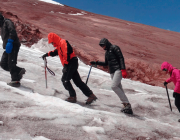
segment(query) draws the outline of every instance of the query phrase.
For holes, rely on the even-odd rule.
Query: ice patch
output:
[[[100,127],[88,126],[83,126],[83,128],[82,126],[83,130],[89,133],[94,133],[101,134],[105,134],[105,132],[104,128]]]
[[[52,139],[48,139],[42,136],[38,136],[32,139],[33,140],[50,140]]]
[[[94,117],[93,121],[97,123],[102,124],[103,123],[101,119],[102,118],[96,118]]]
[[[148,93],[143,92],[145,93],[137,93],[133,95],[146,95]]]
[[[22,81],[23,81],[31,83],[35,83],[36,81],[28,79],[22,79]]]

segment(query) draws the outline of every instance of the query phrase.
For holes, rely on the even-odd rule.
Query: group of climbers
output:
[[[77,70],[78,68],[78,60],[74,53],[73,49],[67,40],[61,39],[57,34],[53,33],[49,33],[48,38],[48,43],[51,43],[55,48],[56,49],[47,53],[42,56],[43,59],[48,56],[54,56],[59,55],[61,62],[63,66],[63,71],[62,69],[63,74],[62,79],[61,79],[64,86],[67,91],[68,89],[70,97],[66,99],[66,101],[74,103],[76,102],[76,93],[70,82],[71,78],[72,79],[76,86],[80,88],[80,89],[88,98],[86,104],[89,104],[96,100],[97,98],[89,88],[81,79]],[[121,51],[119,47],[115,45],[112,45],[106,38],[102,38],[99,44],[104,50],[106,50],[105,58],[105,62],[94,61],[90,62],[92,64],[90,65],[95,65],[108,66],[112,80],[111,88],[112,88],[114,92],[118,95],[124,106],[121,111],[125,113],[132,114],[133,114],[133,112],[131,106],[128,99],[123,90],[121,83],[122,77],[126,78],[127,75],[124,60],[124,58]]]
[[[55,48],[54,50],[44,54],[42,57],[43,59],[46,57],[51,56],[53,57],[59,55],[60,59],[63,66],[63,71],[62,69],[63,74],[61,80],[63,84],[65,89],[69,91],[69,97],[65,100],[72,103],[77,103],[76,93],[70,81],[72,79],[76,86],[82,91],[84,95],[88,97],[86,104],[90,104],[97,99],[97,98],[87,85],[82,81],[80,76],[78,72],[78,59],[75,54],[72,47],[68,41],[59,37],[56,33],[48,33],[48,43],[53,45]],[[111,44],[106,38],[102,38],[99,43],[100,47],[106,51],[105,56],[105,62],[95,61],[90,61],[90,65],[108,66],[110,74],[112,80],[111,87],[113,91],[117,94],[123,105],[121,112],[129,114],[133,114],[130,102],[124,92],[121,82],[122,78],[126,78],[127,74],[123,55],[119,46]],[[17,87],[20,86],[20,81],[22,78],[23,74],[25,74],[26,70],[17,66],[17,58],[19,50],[21,45],[18,38],[13,22],[9,19],[5,19],[0,13],[0,19],[1,37],[3,41],[3,47],[5,50],[2,56],[0,64],[1,68],[7,71],[10,71],[11,77],[11,81],[8,85]],[[175,85],[173,96],[175,99],[175,104],[180,113],[180,71],[167,62],[162,62],[161,70],[166,72],[170,74],[170,78],[165,81],[164,84],[165,86],[169,83],[173,81]]]

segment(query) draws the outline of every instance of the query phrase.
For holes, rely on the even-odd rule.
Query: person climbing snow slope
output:
[[[60,38],[57,34],[53,33],[49,33],[48,36],[48,43],[51,43],[55,48],[55,50],[45,54],[42,57],[43,59],[48,56],[55,56],[59,55],[61,62],[63,66],[63,71],[62,69],[63,75],[61,80],[66,90],[70,91],[69,92],[70,97],[65,100],[72,103],[76,103],[77,102],[76,93],[70,81],[72,79],[76,86],[82,91],[84,95],[88,97],[86,104],[90,104],[97,99],[97,98],[86,84],[82,81],[80,76],[78,72],[78,59],[75,54],[72,47],[67,40],[63,39]]]
[[[169,63],[167,62],[163,62],[161,66],[161,70],[165,72],[165,73],[170,75],[170,79],[169,77],[164,83],[164,86],[167,86],[168,83],[173,82],[175,86],[173,94],[174,99],[175,97],[175,103],[174,101],[176,108],[177,106],[177,108],[180,113],[180,70],[175,67],[174,67]],[[178,121],[180,122],[180,118]]]
[[[127,77],[126,69],[125,67],[124,58],[122,53],[120,49],[117,45],[113,45],[107,40],[109,39],[104,38],[102,39],[101,39],[99,44],[105,51],[106,49],[105,58],[105,62],[95,61],[93,61],[89,62],[93,65],[95,65],[108,66],[110,74],[112,81],[111,87],[113,91],[117,94],[121,101],[122,101],[123,107],[120,111],[128,114],[133,114],[133,112],[131,106],[127,97],[125,94],[121,83],[122,77],[125,78]]]
[[[0,16],[0,20],[1,36],[3,43],[3,47],[5,50],[2,55],[0,64],[1,68],[5,70],[10,72],[11,76],[11,82],[7,84],[14,87],[19,87],[20,85],[20,81],[22,78],[23,74],[25,74],[26,70],[23,68],[21,68],[16,65],[17,63],[17,59],[19,50],[21,45],[19,41],[19,39],[16,32],[14,24],[10,19],[5,19],[3,15],[1,13]]]

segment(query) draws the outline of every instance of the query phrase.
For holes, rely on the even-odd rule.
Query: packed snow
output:
[[[81,13],[71,14],[73,13],[67,13],[70,15],[76,15],[74,16],[78,15],[76,16],[88,14],[82,11]]]
[[[61,4],[58,2],[51,0],[38,0],[41,1],[53,4],[64,6],[65,5]]]
[[[79,16],[87,14],[88,13],[82,12],[81,13],[77,13],[73,14],[72,13],[68,13],[68,15],[77,16]],[[65,14],[67,13],[57,12],[60,14]],[[51,13],[54,13],[52,10]]]
[[[57,74],[53,77],[49,72],[47,79],[48,87],[46,90],[45,82],[44,67],[44,63],[41,57],[44,53],[54,49],[53,46],[47,44],[47,39],[42,39],[36,44],[29,48],[23,45],[21,47],[18,58],[18,66],[24,67],[27,71],[22,80],[21,81],[21,87],[17,88],[11,87],[5,84],[11,80],[9,72],[7,72],[0,68],[0,140],[60,140],[64,139],[73,140],[112,140],[151,139],[169,139],[176,140],[180,139],[180,125],[177,121],[180,117],[179,113],[174,104],[174,99],[172,96],[173,91],[168,89],[170,96],[173,112],[170,111],[166,90],[161,87],[150,86],[145,84],[127,79],[122,79],[122,85],[127,96],[132,105],[134,115],[127,115],[120,112],[122,105],[118,97],[111,89],[111,80],[109,74],[93,67],[87,84],[98,98],[98,100],[90,105],[85,105],[86,96],[72,83],[77,93],[77,103],[71,103],[64,101],[69,95],[61,83],[62,70],[62,66],[58,57],[47,57],[48,67]],[[79,72],[83,81],[85,82],[89,71],[90,67],[79,60]],[[0,55],[1,56],[4,50],[0,47]],[[0,38],[0,46],[3,44]]]
[[[65,5],[61,4],[58,2],[51,0],[38,0],[41,1],[53,4],[64,6]],[[78,16],[88,14],[83,11],[80,13],[68,13],[68,15]],[[57,12],[60,14],[65,14],[67,13]],[[52,13],[56,13],[53,11],[49,12]]]

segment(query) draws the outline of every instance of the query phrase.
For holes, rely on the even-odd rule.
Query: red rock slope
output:
[[[104,37],[109,39],[110,43],[120,46],[125,58],[126,65],[128,72],[128,78],[129,78],[153,85],[159,86],[163,86],[162,83],[169,76],[162,75],[160,70],[160,66],[163,61],[168,61],[176,67],[180,68],[180,64],[178,60],[180,59],[180,54],[179,56],[180,48],[180,33],[165,30],[154,27],[136,23],[131,22],[119,19],[101,15],[95,14],[81,10],[70,7],[51,4],[35,0],[1,0],[0,9],[4,16],[11,19],[16,23],[18,34],[20,38],[23,43],[29,46],[36,42],[43,37],[47,37],[48,33],[52,32],[56,33],[63,38],[67,39],[73,46],[75,50],[77,55],[87,64],[92,60],[97,60],[104,61],[104,52],[98,45],[100,39]],[[82,13],[84,15],[74,15],[72,14]]]

